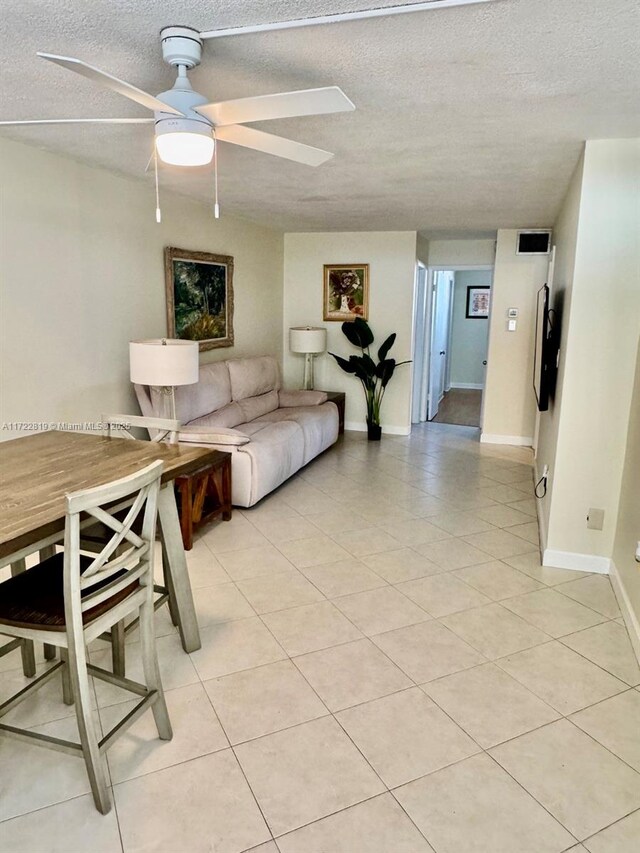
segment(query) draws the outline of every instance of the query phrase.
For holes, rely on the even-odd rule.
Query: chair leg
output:
[[[33,677],[36,673],[35,650],[33,641],[29,640],[24,640],[20,646],[23,672],[26,677]],[[11,564],[11,575],[14,577],[26,571],[26,560],[23,558],[16,561]]]
[[[70,644],[68,651],[68,668],[73,698],[75,702],[76,715],[82,750],[96,808],[103,814],[107,814],[112,806],[104,759],[100,753],[92,714],[89,679],[87,671],[86,655],[82,633],[79,638]]]
[[[67,664],[61,669],[62,686],[63,700],[66,705],[72,705],[74,701],[71,688],[68,662],[69,658],[67,650],[61,647],[60,652],[61,661]]]
[[[49,661],[56,659],[56,647],[48,644],[44,644],[44,658]]]
[[[140,621],[139,625],[140,633],[142,660],[146,686],[150,690],[156,690],[159,697],[152,707],[153,713],[159,736],[162,740],[171,740],[173,735],[160,675],[156,647],[154,616],[154,609],[151,597],[149,597],[140,608]]]
[[[112,627],[111,632],[112,671],[116,676],[125,677],[125,624],[122,620]]]

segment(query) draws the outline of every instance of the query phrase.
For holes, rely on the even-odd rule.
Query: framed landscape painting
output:
[[[324,268],[324,299],[323,320],[328,321],[352,321],[358,316],[366,320],[368,319],[369,288],[369,264],[354,264],[332,265],[326,264]]]
[[[233,326],[233,257],[169,247],[165,248],[165,273],[168,337],[198,341],[200,351],[232,346],[234,341]]]
[[[469,286],[467,289],[466,314],[466,319],[487,319],[489,315],[490,301],[490,286]]]

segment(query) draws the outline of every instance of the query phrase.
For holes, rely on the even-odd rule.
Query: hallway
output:
[[[436,423],[480,427],[482,396],[482,390],[451,388],[444,396],[439,405],[438,412],[432,422]]]

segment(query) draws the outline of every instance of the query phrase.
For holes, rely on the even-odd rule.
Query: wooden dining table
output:
[[[156,443],[68,431],[51,430],[0,443],[0,568],[20,561],[37,551],[61,542],[65,523],[65,497],[68,493],[94,487],[128,475],[156,460],[164,462],[158,506],[158,519],[164,553],[174,592],[182,645],[186,652],[196,651],[201,645],[172,481],[178,476],[198,469],[215,457],[216,451],[201,447]]]

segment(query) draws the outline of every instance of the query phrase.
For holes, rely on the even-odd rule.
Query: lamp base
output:
[[[303,382],[303,390],[314,390],[314,353],[306,353],[305,356],[304,375]]]

